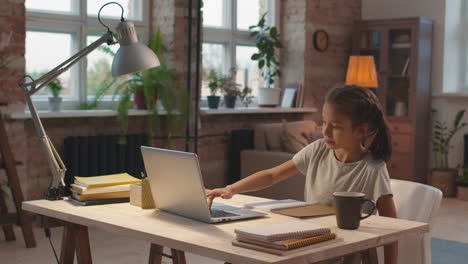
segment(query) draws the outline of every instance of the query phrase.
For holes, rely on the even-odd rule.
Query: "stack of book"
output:
[[[71,200],[81,205],[93,205],[114,203],[129,202],[130,192],[130,185],[138,183],[142,181],[126,173],[117,174],[88,177],[75,177],[74,184],[71,184],[72,195]]]
[[[294,249],[321,242],[334,239],[336,238],[336,234],[332,233],[329,228],[325,228],[311,223],[295,221],[287,222],[286,223],[248,227],[240,229],[235,229],[236,236],[236,240],[232,242],[233,245],[261,251],[279,255],[285,255],[285,252]]]

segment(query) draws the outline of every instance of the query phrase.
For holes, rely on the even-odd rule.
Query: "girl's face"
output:
[[[325,142],[329,148],[334,149],[354,150],[359,148],[361,144],[362,139],[365,134],[367,125],[353,126],[351,118],[347,115],[337,111],[335,105],[329,103],[325,103],[323,107],[322,114],[323,122],[322,126],[322,130],[324,137]]]

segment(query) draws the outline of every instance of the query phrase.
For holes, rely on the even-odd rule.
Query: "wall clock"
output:
[[[313,37],[313,41],[314,47],[317,51],[322,52],[326,51],[328,47],[329,38],[327,32],[323,30],[317,30],[316,32],[315,30]]]

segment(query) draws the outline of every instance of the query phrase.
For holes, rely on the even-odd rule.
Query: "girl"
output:
[[[206,191],[207,198],[210,205],[215,197],[219,197],[227,199],[231,198],[234,194],[255,191],[266,188],[299,173],[306,175],[305,200],[330,205],[333,201],[333,191],[352,191],[365,193],[366,197],[375,200],[380,216],[396,217],[396,212],[390,185],[390,181],[385,162],[391,157],[391,139],[388,126],[377,98],[371,90],[352,85],[333,89],[327,94],[322,111],[323,124],[322,129],[324,139],[317,140],[305,147],[290,160],[276,167],[258,172],[231,185],[221,188]],[[397,263],[397,250],[396,243],[385,246],[385,263]]]

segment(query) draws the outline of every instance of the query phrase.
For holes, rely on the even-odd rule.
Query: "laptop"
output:
[[[242,208],[235,207],[219,203],[214,203],[210,209],[206,199],[198,158],[196,154],[192,153],[142,146],[141,146],[141,150],[148,179],[156,207],[160,210],[181,216],[208,223],[216,223],[264,216],[266,214]]]

